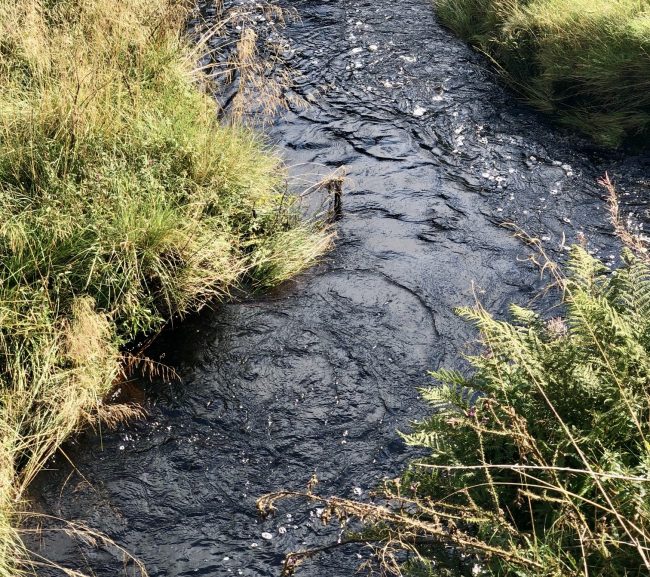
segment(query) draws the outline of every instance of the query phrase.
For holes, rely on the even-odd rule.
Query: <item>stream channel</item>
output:
[[[473,303],[474,291],[489,310],[503,314],[511,301],[527,305],[542,285],[537,270],[524,260],[530,251],[500,224],[509,220],[541,238],[554,256],[584,233],[592,249],[608,260],[617,254],[598,178],[607,171],[616,182],[627,210],[639,222],[647,221],[650,198],[648,156],[604,152],[557,127],[519,103],[499,82],[484,60],[438,23],[430,0],[294,0],[290,4],[301,17],[285,31],[291,47],[290,65],[301,74],[294,89],[310,106],[286,111],[269,128],[271,138],[288,162],[296,188],[345,165],[344,217],[338,222],[336,249],[317,267],[264,299],[228,304],[190,319],[165,336],[157,346],[182,377],[182,384],[148,388],[147,419],[99,436],[88,432],[65,448],[76,470],[59,458],[34,485],[35,509],[63,518],[80,521],[103,532],[144,561],[151,577],[279,576],[285,552],[330,542],[337,534],[322,528],[311,506],[287,503],[276,517],[262,521],[255,512],[256,497],[278,488],[303,489],[313,473],[319,475],[321,493],[364,497],[383,476],[394,476],[411,455],[395,433],[426,413],[416,389],[429,383],[426,371],[440,366],[461,367],[460,355],[475,333],[454,315],[452,308]],[[124,574],[120,556],[111,548],[87,545],[61,531],[44,531],[38,553],[64,565],[105,577]],[[367,551],[361,549],[324,555],[301,568],[302,577],[350,577]],[[63,574],[55,569],[41,569],[42,577]]]

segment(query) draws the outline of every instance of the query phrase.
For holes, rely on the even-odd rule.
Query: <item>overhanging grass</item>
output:
[[[101,401],[121,375],[120,348],[140,333],[156,331],[171,318],[201,308],[206,302],[223,298],[242,278],[260,286],[271,286],[299,272],[327,248],[329,237],[302,223],[292,200],[282,197],[280,163],[250,131],[217,123],[214,103],[202,89],[194,65],[198,56],[181,34],[191,5],[173,0],[0,0],[0,321],[0,577],[13,577],[28,568],[15,517],[29,482],[55,450],[73,431],[111,411]]]
[[[564,124],[578,129],[604,145],[617,146],[626,141],[646,145],[650,134],[650,0],[435,0],[439,17],[444,24],[488,54],[504,72],[504,76],[538,109],[554,115]]]

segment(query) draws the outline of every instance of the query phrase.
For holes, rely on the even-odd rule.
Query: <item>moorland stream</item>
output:
[[[472,303],[475,292],[490,311],[504,312],[510,302],[528,303],[541,285],[538,272],[524,260],[529,251],[502,223],[509,220],[542,239],[555,256],[584,232],[591,248],[607,260],[616,255],[599,179],[606,170],[617,183],[628,211],[645,221],[650,198],[648,157],[601,151],[549,122],[517,101],[499,82],[483,58],[438,24],[430,0],[293,0],[301,21],[288,24],[289,64],[301,74],[293,90],[310,104],[286,111],[269,128],[271,138],[288,161],[295,190],[345,165],[344,217],[338,221],[336,249],[317,267],[265,298],[231,303],[201,314],[164,335],[156,347],[179,372],[183,383],[147,389],[148,418],[114,432],[86,433],[65,448],[76,469],[60,458],[36,482],[33,493],[37,510],[83,522],[102,531],[143,560],[152,577],[279,576],[283,556],[288,550],[329,542],[333,534],[320,526],[312,507],[298,504],[263,522],[256,513],[255,501],[262,493],[281,488],[301,489],[316,472],[322,492],[365,497],[382,476],[396,474],[410,454],[395,432],[426,412],[416,389],[428,383],[427,369],[462,366],[459,357],[474,334],[453,312],[454,307]],[[43,532],[39,553],[68,566],[92,571],[99,577],[115,577],[123,567],[120,556],[112,549],[84,544],[62,532]],[[302,576],[350,577],[366,550],[337,551],[307,564]],[[43,568],[43,577],[61,573]]]

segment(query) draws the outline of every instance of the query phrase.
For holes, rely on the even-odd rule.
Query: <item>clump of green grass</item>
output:
[[[535,247],[534,259],[551,275],[562,302],[542,313],[512,305],[510,321],[496,319],[478,304],[458,313],[476,326],[480,335],[478,351],[467,358],[472,368],[468,374],[444,369],[431,374],[438,384],[421,392],[431,407],[431,416],[417,423],[404,439],[428,455],[413,462],[399,479],[388,482],[377,492],[381,500],[372,503],[318,496],[312,492],[282,492],[263,497],[258,506],[267,514],[279,498],[298,497],[321,503],[323,521],[359,519],[366,528],[342,541],[374,545],[381,568],[395,575],[442,576],[452,549],[468,574],[510,577],[602,577],[650,575],[650,259],[641,239],[626,232],[621,238],[627,245],[620,268],[612,270],[580,246],[574,246],[563,269],[548,259],[538,240],[527,238]],[[290,553],[284,567],[290,573],[315,551]],[[622,230],[614,195],[610,206],[617,230]]]
[[[195,68],[199,55],[182,33],[192,4],[178,0],[55,0],[0,0],[0,311],[0,577],[13,577],[30,568],[18,533],[16,516],[30,481],[62,442],[86,423],[122,412],[107,408],[101,401],[121,377],[121,348],[137,335],[159,330],[166,322],[228,295],[231,288],[241,282],[260,287],[272,286],[300,272],[328,248],[329,235],[302,221],[294,201],[283,194],[281,163],[254,133],[242,127],[220,125],[202,76]]]
[[[439,16],[442,22],[483,51],[496,63],[508,81],[538,109],[556,116],[563,124],[576,128],[604,145],[617,146],[626,141],[644,145],[650,135],[650,2],[646,0],[435,0]]]

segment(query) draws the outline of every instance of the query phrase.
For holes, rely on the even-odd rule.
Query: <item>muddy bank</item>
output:
[[[319,525],[307,509],[286,510],[273,520],[260,522],[253,507],[257,496],[276,487],[303,487],[314,471],[322,479],[322,491],[365,495],[382,476],[395,474],[409,454],[394,433],[422,413],[416,388],[427,383],[426,371],[443,365],[454,367],[472,332],[452,314],[453,307],[472,302],[472,284],[488,309],[502,312],[510,301],[528,302],[539,286],[537,271],[519,260],[529,252],[500,225],[507,219],[544,238],[557,254],[583,231],[593,248],[606,256],[615,253],[597,178],[607,170],[618,183],[628,208],[643,219],[650,195],[647,158],[604,153],[554,127],[518,103],[485,68],[482,59],[437,24],[429,0],[317,1],[292,1],[302,20],[289,26],[290,64],[302,74],[295,89],[311,106],[286,112],[270,130],[291,167],[296,188],[345,164],[348,177],[337,248],[321,266],[265,300],[227,305],[184,324],[158,344],[167,361],[178,367],[184,384],[152,390],[148,420],[111,434],[86,435],[66,450],[77,470],[60,462],[33,487],[41,509],[97,527],[144,560],[152,576],[278,575],[283,554],[290,549],[321,543]],[[114,551],[83,545],[61,533],[44,533],[41,553],[71,567],[92,568],[98,576],[114,576],[123,565]],[[360,559],[335,553],[304,568],[302,575],[350,576]],[[58,574],[44,568],[42,576]]]

